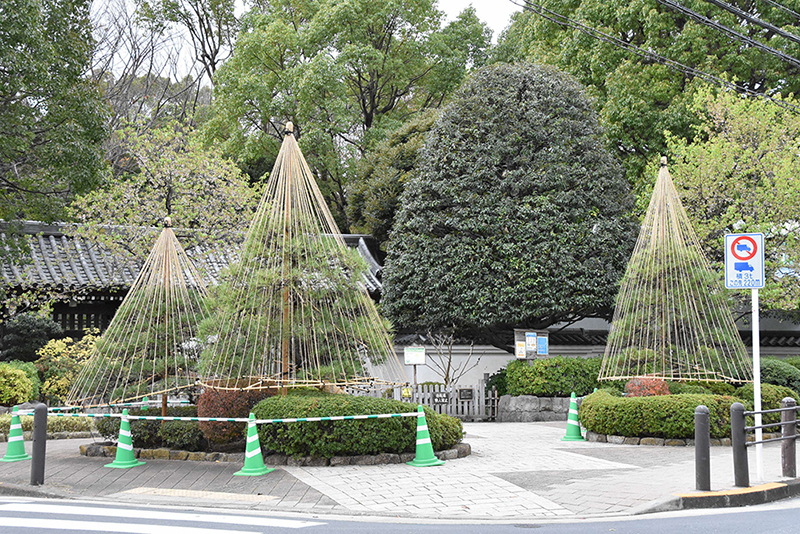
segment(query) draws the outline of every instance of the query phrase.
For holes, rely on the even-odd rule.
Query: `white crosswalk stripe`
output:
[[[0,504],[0,526],[30,529],[36,531],[45,529],[68,530],[91,532],[112,532],[126,534],[260,534],[271,528],[285,528],[294,529],[324,525],[324,523],[259,516],[187,513],[137,509],[26,503],[14,503]],[[43,518],[39,516],[56,514],[62,516],[80,516],[80,520]],[[108,521],[85,521],[89,518],[106,518],[119,520],[118,522]],[[232,526],[259,527],[251,530],[231,530]],[[209,526],[183,526],[174,522],[190,523],[196,525],[201,522]],[[226,528],[217,528],[212,524],[224,524]],[[145,523],[144,521],[155,522],[160,524]],[[131,520],[143,521],[137,523]],[[166,525],[161,522],[171,522]]]

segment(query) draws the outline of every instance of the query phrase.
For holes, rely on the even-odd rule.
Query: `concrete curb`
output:
[[[22,486],[0,482],[0,495],[23,497],[42,498],[65,499],[66,497],[38,489],[33,489],[29,487]]]
[[[722,508],[741,507],[769,503],[795,496],[800,494],[800,479],[794,479],[790,481],[767,483],[751,487],[717,491],[677,494],[633,508],[630,513],[636,515],[651,513],[695,509]]]

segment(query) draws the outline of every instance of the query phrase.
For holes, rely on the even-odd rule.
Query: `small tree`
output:
[[[586,316],[608,316],[616,289],[635,238],[635,227],[628,214],[633,205],[628,185],[605,145],[594,111],[580,86],[568,76],[550,67],[525,64],[493,66],[474,74],[445,109],[429,135],[420,158],[420,171],[407,185],[389,245],[384,281],[383,309],[398,328],[435,329],[454,325],[459,332],[469,331],[508,351],[513,327],[540,329],[560,321],[572,321]]]
[[[27,312],[13,317],[5,324],[0,353],[0,361],[19,360],[25,362],[31,362],[37,359],[37,351],[51,340],[63,334],[60,326],[49,318],[32,312]]]

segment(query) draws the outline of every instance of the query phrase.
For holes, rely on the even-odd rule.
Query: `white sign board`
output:
[[[537,345],[537,333],[533,332],[526,332],[525,335],[526,351],[535,352]]]
[[[405,365],[426,365],[426,349],[423,347],[405,347],[404,351]]]
[[[765,278],[764,267],[764,236],[760,233],[752,234],[726,234],[725,239],[725,287],[729,289],[755,289],[764,287]]]
[[[525,359],[526,357],[526,342],[524,341],[517,341],[516,344],[516,358],[519,359]]]

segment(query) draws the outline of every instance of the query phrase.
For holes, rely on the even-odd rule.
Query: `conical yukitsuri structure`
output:
[[[97,341],[94,351],[71,389],[67,400],[68,404],[89,406],[140,400],[147,395],[152,398],[178,392],[195,384],[197,377],[195,372],[200,346],[196,333],[198,325],[205,316],[204,300],[207,293],[206,285],[178,241],[167,218],[166,223],[136,279],[105,332]]]
[[[346,245],[294,137],[292,124],[288,122],[283,143],[268,181],[264,195],[246,237],[239,262],[233,265],[213,292],[210,307],[217,312],[200,327],[201,335],[210,340],[202,355],[202,385],[218,389],[272,389],[305,386],[372,384],[376,382],[406,382],[392,345],[387,324],[379,315],[361,280],[367,268],[362,258]]]
[[[752,365],[732,317],[720,276],[712,271],[703,253],[676,191],[666,165],[666,158],[662,158],[660,171],[636,245],[622,281],[611,328],[600,373],[600,380],[624,379],[646,377],[680,380],[743,382],[752,380]]]

